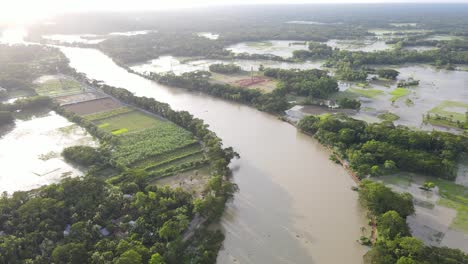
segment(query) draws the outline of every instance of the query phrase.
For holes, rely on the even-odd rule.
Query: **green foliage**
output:
[[[44,107],[48,107],[52,105],[52,101],[51,98],[44,96],[32,96],[32,97],[17,99],[14,103],[8,104],[0,104],[0,110],[12,111],[30,109],[34,109]]]
[[[309,45],[309,50],[297,50],[293,52],[293,58],[302,60],[315,59],[324,59],[330,57],[333,53],[333,48],[325,44],[314,42],[310,42]]]
[[[391,101],[394,102],[400,98],[405,96],[411,93],[410,92],[408,89],[400,87],[396,87],[392,92],[391,90],[390,95],[392,95]]]
[[[346,63],[338,63],[336,73],[338,79],[349,81],[366,81],[367,77],[367,72],[363,70],[357,70],[353,68],[350,64]]]
[[[314,69],[310,70],[294,70],[296,69],[288,70],[268,68],[263,71],[265,76],[274,78],[279,80],[282,82],[282,86],[281,86],[285,93],[291,93],[303,96],[308,96],[316,98],[328,98],[329,95],[338,91],[338,85],[335,79],[329,76],[326,71]]]
[[[392,191],[392,190],[381,183],[376,182],[368,180],[363,180],[360,185],[359,192],[359,199],[373,214],[377,216],[382,215],[389,211],[394,211],[400,216],[404,218],[414,213],[414,207],[412,201],[412,197],[409,193],[399,194]],[[389,217],[394,219],[398,218],[393,213],[389,215],[383,220],[387,220]]]
[[[169,122],[160,122],[157,126],[153,128],[120,136],[117,147],[112,154],[112,159],[118,164],[125,166],[131,166],[135,163],[165,153],[171,152],[179,148],[191,145],[197,142],[191,133]]]
[[[363,121],[359,121],[343,115],[331,115],[321,118],[307,116],[299,122],[298,127],[303,131],[314,134],[317,139],[324,144],[336,147],[344,157],[349,160],[351,168],[361,176],[372,173],[377,175],[393,171],[396,167],[401,170],[422,173],[442,178],[451,179],[455,178],[457,158],[468,148],[468,141],[465,136],[441,132],[435,132],[414,131],[401,126],[397,127],[385,122],[381,124],[368,124]],[[385,161],[391,161],[396,165],[385,169]]]
[[[378,115],[377,117],[382,120],[384,121],[391,122],[395,121],[401,118],[397,115],[389,112],[386,113],[383,113]]]
[[[407,225],[405,219],[400,216],[396,211],[390,210],[381,215],[378,220],[377,228],[378,226],[379,235],[384,239],[393,240],[398,236],[402,237],[408,235],[409,235],[409,230]]]
[[[234,64],[212,64],[209,66],[209,70],[212,72],[214,72],[224,74],[232,74],[241,72],[241,67],[238,66]]]
[[[87,259],[87,252],[85,247],[84,244],[78,243],[67,243],[69,244],[60,245],[55,248],[52,253],[52,259],[54,263],[61,264],[79,264],[83,263],[84,262],[82,261]]]
[[[346,97],[342,98],[341,98],[337,100],[338,105],[342,108],[353,109],[359,109],[361,106],[361,102],[358,100],[354,99],[350,99]]]
[[[58,49],[46,46],[36,45],[0,45],[0,87],[6,88],[9,93],[18,90],[26,90],[30,92],[33,92],[32,88],[34,87],[33,81],[38,78],[44,75],[50,75],[60,73],[66,73],[70,71],[67,59]]]
[[[67,161],[78,164],[79,165],[86,166],[90,166],[99,163],[101,160],[101,153],[100,153],[94,148],[87,146],[73,146],[71,147],[65,148],[62,153],[62,154]]]
[[[379,69],[375,72],[377,73],[379,77],[387,79],[395,80],[399,74],[399,72],[393,69]]]

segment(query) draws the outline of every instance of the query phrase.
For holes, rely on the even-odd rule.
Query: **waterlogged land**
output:
[[[33,116],[26,120],[17,120],[15,125],[4,127],[1,128],[0,145],[0,161],[2,165],[2,171],[0,172],[1,192],[5,191],[11,194],[15,191],[24,190],[28,190],[52,183],[57,182],[64,177],[73,177],[83,175],[83,170],[77,167],[72,166],[64,161],[61,155],[62,150],[67,147],[78,145],[97,146],[97,142],[83,129],[75,125],[54,112],[47,112],[37,116]]]
[[[144,63],[133,65],[130,68],[135,71],[143,74],[152,72],[161,73],[165,73],[172,72],[177,75],[198,70],[208,71],[211,64],[229,64],[231,63],[240,66],[243,71],[258,71],[261,66],[268,68],[295,69],[307,69],[320,68],[324,61],[288,62],[264,60],[244,60],[240,59],[226,60],[215,60],[195,58],[179,58],[172,56],[162,56],[158,58]]]
[[[400,124],[415,128],[430,130],[433,128],[444,129],[445,126],[434,126],[427,122],[423,122],[424,116],[429,113],[455,117],[461,115],[464,119],[464,114],[468,109],[465,104],[468,102],[468,96],[467,89],[462,88],[467,87],[468,73],[463,71],[451,71],[440,69],[426,65],[407,65],[409,66],[392,67],[401,73],[395,81],[371,81],[367,84],[361,85],[358,83],[344,83],[341,87],[341,91],[348,96],[360,98],[362,104],[361,111],[354,116],[357,118],[375,122],[380,120],[376,117],[385,113],[392,113],[399,117],[394,123]],[[397,88],[398,81],[407,80],[410,78],[420,80],[419,85]]]
[[[416,211],[414,215],[409,216],[407,220],[413,236],[423,240],[426,244],[436,246],[446,246],[452,248],[458,248],[466,252],[468,251],[468,214],[466,202],[468,190],[468,187],[451,182],[413,174],[405,173],[388,176],[376,179],[383,182],[396,191],[401,192],[408,192],[412,194],[414,198],[414,203]],[[433,190],[424,190],[420,188],[426,181],[432,181],[438,186]],[[458,178],[467,178],[466,171],[459,173]]]

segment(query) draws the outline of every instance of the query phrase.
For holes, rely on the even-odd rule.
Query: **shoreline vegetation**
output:
[[[0,246],[13,261],[26,260],[35,263],[78,263],[86,257],[95,263],[165,263],[213,263],[223,240],[223,233],[204,229],[194,232],[191,225],[217,220],[237,187],[228,181],[230,160],[238,155],[230,148],[223,148],[221,141],[204,123],[187,112],[175,112],[168,105],[149,98],[137,97],[127,90],[100,84],[76,73],[66,71],[71,75],[126,105],[171,121],[194,135],[202,147],[213,174],[200,198],[182,190],[150,185],[147,180],[170,175],[174,171],[160,171],[152,175],[112,158],[112,153],[128,132],[127,128],[111,128],[109,123],[97,124],[56,104],[55,110],[86,129],[101,141],[101,147],[94,149],[77,147],[68,149],[63,154],[68,160],[91,168],[83,179],[66,179],[62,182],[28,192],[19,192],[0,200],[1,226]],[[457,16],[436,23],[423,16],[413,18],[419,23],[388,24],[389,16],[376,22],[365,19],[353,25],[354,19],[344,16],[339,23],[329,22],[325,15],[325,22],[300,24],[258,19],[237,19],[230,17],[215,26],[220,38],[212,39],[200,37],[192,31],[201,24],[185,25],[175,23],[144,35],[112,37],[97,44],[59,44],[87,48],[97,48],[129,72],[162,84],[202,92],[224,99],[243,103],[278,116],[301,98],[305,103],[334,105],[329,95],[338,91],[337,80],[365,82],[370,74],[377,74],[381,81],[395,80],[399,73],[391,69],[371,69],[375,65],[400,65],[404,63],[426,63],[453,71],[456,64],[468,65],[468,41],[463,40],[468,34]],[[426,246],[411,236],[405,219],[415,211],[411,194],[397,194],[382,184],[366,179],[399,171],[410,171],[450,180],[455,179],[456,161],[468,148],[466,135],[457,135],[441,132],[421,132],[392,124],[400,117],[387,111],[378,117],[384,121],[379,124],[370,124],[341,115],[306,116],[298,124],[279,116],[318,140],[332,152],[331,160],[340,162],[358,184],[359,200],[368,209],[372,227],[371,238],[361,237],[360,243],[373,245],[364,258],[366,263],[398,264],[463,263],[468,262],[468,256],[459,250]],[[210,82],[210,72],[198,71],[180,75],[152,73],[148,75],[133,71],[128,65],[167,54],[227,61],[235,59],[301,62],[320,59],[325,61],[324,66],[336,71],[333,77],[320,70],[286,70],[262,68],[260,73],[279,82],[278,88],[269,93],[250,88]],[[293,51],[291,58],[268,54],[233,53],[225,47],[242,42],[268,40],[295,39],[290,45],[309,45],[303,50]],[[333,47],[324,44],[334,39],[355,41],[364,39],[391,45],[390,49],[370,52]],[[449,127],[467,128],[458,115],[442,113],[444,109],[436,108],[424,118],[426,122]],[[390,93],[393,104],[411,93],[406,87],[419,85],[419,80],[409,80],[397,84],[397,88]],[[12,123],[15,111],[30,103],[20,102],[0,107],[0,122]],[[239,72],[238,65],[210,65],[210,71],[227,74]],[[363,87],[352,90],[371,99],[384,92]],[[353,98],[345,98],[338,105],[359,110],[361,103]],[[109,167],[118,172],[110,178],[94,177]],[[17,77],[10,83],[12,88],[24,83]],[[429,46],[431,50],[411,50],[407,47]],[[203,29],[209,29],[213,22],[202,20]],[[385,28],[391,32],[370,31],[375,28]],[[249,45],[271,47],[270,42]],[[414,30],[410,32],[392,32],[397,29]],[[448,39],[436,39],[440,35],[447,35]],[[406,105],[415,103],[407,98]],[[42,219],[38,224],[32,219]]]
[[[31,106],[34,110],[37,105],[50,108],[86,130],[101,142],[99,148],[80,146],[65,149],[63,154],[67,160],[87,169],[86,176],[63,179],[59,182],[28,191],[19,191],[9,195],[3,194],[0,199],[0,262],[13,263],[28,261],[32,263],[134,263],[178,263],[192,261],[199,263],[211,263],[215,261],[225,235],[218,230],[207,229],[208,224],[217,221],[223,213],[226,202],[232,198],[237,186],[229,181],[231,173],[228,167],[230,161],[239,155],[231,148],[224,148],[221,140],[199,119],[184,111],[175,111],[167,104],[148,98],[138,97],[124,89],[101,85],[66,67],[66,74],[82,84],[101,91],[126,104],[158,116],[192,134],[202,145],[211,173],[201,194],[195,195],[181,189],[154,185],[154,176],[161,177],[180,172],[183,168],[152,176],[145,171],[129,167],[113,158],[116,149],[122,140],[120,134],[107,132],[88,119],[66,109],[57,102],[46,96],[18,100],[13,104],[2,104],[2,109],[16,110]],[[61,53],[54,48],[51,52]]]

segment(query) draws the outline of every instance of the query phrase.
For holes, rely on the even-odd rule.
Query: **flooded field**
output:
[[[301,50],[308,49],[307,42],[302,41],[282,40],[270,40],[272,41],[248,42],[244,42],[235,44],[227,47],[226,49],[231,51],[237,54],[243,53],[254,54],[269,54],[279,56],[285,58],[292,57],[293,51],[297,50]]]
[[[369,52],[387,50],[392,49],[392,46],[385,43],[385,41],[370,38],[366,38],[361,40],[339,40],[333,39],[326,42],[327,45],[334,48],[338,48],[342,50],[355,51],[360,51]]]
[[[423,124],[423,116],[432,111],[438,106],[443,106],[458,105],[456,111],[452,108],[445,108],[445,112],[454,111],[450,114],[456,116],[456,115],[468,111],[468,108],[462,106],[468,103],[468,72],[460,71],[452,71],[437,69],[431,66],[419,65],[410,65],[399,67],[392,67],[400,72],[397,81],[370,81],[367,86],[361,87],[355,83],[341,83],[340,90],[351,97],[360,98],[362,103],[361,111],[354,117],[368,121],[379,121],[376,117],[380,114],[389,112],[397,115],[400,118],[394,122],[400,124],[415,128],[431,130],[434,127],[429,124]],[[419,85],[402,88],[397,88],[397,82],[400,80],[407,80],[410,78],[420,81]],[[439,126],[438,129],[446,130]]]
[[[293,69],[307,69],[320,68],[324,61],[309,61],[301,63],[261,60],[228,60],[230,61],[222,60],[196,59],[186,58],[181,58],[170,56],[162,56],[158,58],[144,63],[131,66],[131,68],[137,72],[144,73],[150,72],[163,73],[172,72],[179,75],[179,74],[199,70],[209,71],[209,65],[222,63],[227,64],[232,63],[238,65],[245,71],[257,71],[262,64],[265,68],[272,67],[270,68]]]
[[[382,177],[377,179],[383,182],[396,191],[401,192],[408,192],[413,195],[415,208],[416,210],[415,214],[408,217],[407,221],[413,235],[422,240],[428,245],[439,246],[445,246],[453,248],[458,248],[468,253],[468,234],[467,217],[465,209],[467,205],[459,202],[464,200],[460,197],[467,197],[468,193],[468,188],[450,182],[408,173],[401,174]],[[427,181],[431,181],[436,183],[437,187],[433,190],[427,191],[419,188]],[[464,174],[457,177],[467,177]]]
[[[26,120],[17,120],[14,127],[4,127],[0,137],[0,164],[2,164],[2,171],[0,174],[0,192],[6,191],[11,194],[13,192],[19,190],[27,190],[55,182],[66,176],[78,176],[83,174],[80,170],[66,163],[61,156],[61,153],[64,148],[75,145],[83,145],[96,146],[97,144],[86,131],[53,112],[48,112],[46,114]]]

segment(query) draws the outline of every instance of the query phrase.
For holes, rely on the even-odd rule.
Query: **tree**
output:
[[[399,72],[393,69],[379,69],[378,68],[377,73],[379,76],[380,77],[388,79],[392,79],[392,80],[396,79],[399,74]]]
[[[405,220],[395,211],[391,210],[392,211],[388,211],[379,217],[378,220],[377,226],[379,233],[379,235],[385,239],[393,240],[398,236],[403,237],[409,234],[409,230]]]
[[[404,257],[406,256],[399,258],[397,262],[395,263],[398,264],[417,264],[417,262],[411,258],[409,257]]]
[[[142,258],[140,254],[134,250],[132,249],[125,251],[124,253],[120,255],[115,262],[117,264],[142,264]]]
[[[158,253],[156,253],[152,255],[150,260],[149,263],[150,264],[165,264],[164,258]]]
[[[54,263],[61,264],[80,264],[87,261],[87,253],[86,249],[84,245],[80,243],[67,243],[69,244],[60,245],[55,248],[52,253],[52,259]]]

